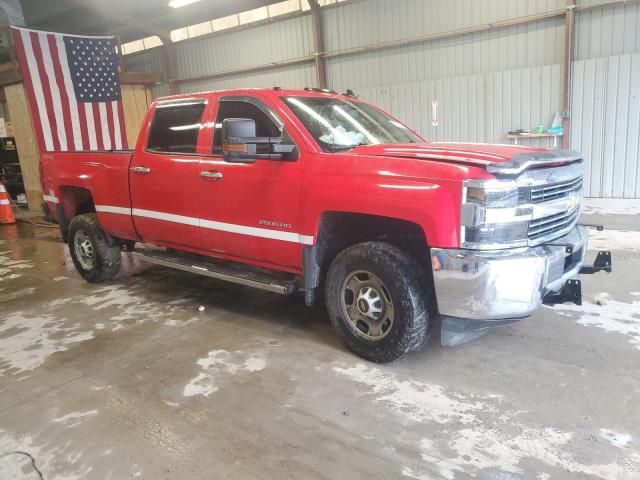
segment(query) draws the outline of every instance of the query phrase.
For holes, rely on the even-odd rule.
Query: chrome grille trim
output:
[[[552,241],[572,230],[578,222],[582,195],[583,181],[583,162],[575,162],[569,165],[555,166],[524,171],[516,180],[520,189],[524,189],[528,194],[528,206],[534,208],[529,225],[527,242],[529,246],[535,246]],[[572,197],[577,197],[577,205],[572,201]]]
[[[578,191],[582,189],[583,181],[582,177],[578,177],[571,180],[547,185],[532,187],[531,190],[531,203],[540,203],[564,197],[570,193]]]
[[[528,234],[528,238],[530,242],[541,243],[550,237],[556,237],[561,235],[572,229],[577,222],[581,208],[577,208],[572,211],[567,213],[562,213],[553,215],[536,220],[532,220],[529,225]]]

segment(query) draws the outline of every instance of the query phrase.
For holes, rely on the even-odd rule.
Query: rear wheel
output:
[[[327,307],[333,324],[339,336],[350,349],[362,357],[375,362],[389,362],[421,348],[428,339],[430,320],[427,302],[430,287],[419,263],[405,252],[389,244],[381,242],[368,242],[350,247],[336,257],[328,272],[326,286]]]
[[[77,215],[70,221],[68,235],[68,243],[71,257],[77,270],[85,280],[94,283],[110,280],[118,273],[121,261],[121,246],[101,228],[95,213]]]

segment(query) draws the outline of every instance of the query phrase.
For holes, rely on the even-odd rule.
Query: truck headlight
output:
[[[494,249],[518,247],[527,245],[528,230],[533,211],[529,205],[528,190],[519,188],[515,182],[511,181],[487,180],[467,180],[464,185],[461,218],[461,247],[472,249]]]

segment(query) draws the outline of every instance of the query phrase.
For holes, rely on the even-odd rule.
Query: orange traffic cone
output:
[[[0,181],[0,224],[15,224],[15,218],[11,204],[8,194],[4,186]]]

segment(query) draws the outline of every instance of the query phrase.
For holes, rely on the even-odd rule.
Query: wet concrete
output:
[[[288,298],[155,267],[139,266],[126,257],[127,272],[108,284],[90,285],[78,277],[56,231],[26,225],[0,226],[0,478],[38,479],[31,457],[45,479],[211,478],[414,479],[638,479],[640,472],[640,226],[638,214],[616,211],[616,229],[598,236],[593,246],[614,249],[615,273],[584,278],[585,306],[544,308],[532,318],[495,331],[468,345],[444,350],[434,342],[423,351],[389,365],[373,365],[346,351],[336,338],[322,308],[306,309],[301,298]],[[592,213],[607,219],[606,210]]]

